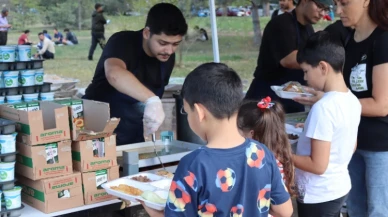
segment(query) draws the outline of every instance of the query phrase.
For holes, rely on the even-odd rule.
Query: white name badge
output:
[[[356,92],[358,92],[367,91],[368,89],[366,78],[366,64],[362,63],[364,64],[359,64],[357,65],[351,69],[350,80],[350,85],[352,90]]]

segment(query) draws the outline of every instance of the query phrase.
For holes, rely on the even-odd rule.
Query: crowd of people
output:
[[[53,39],[50,35],[47,30],[42,30],[44,31],[38,33],[38,42],[34,43],[30,38],[30,30],[24,30],[18,39],[18,45],[34,45],[38,48],[38,52],[34,56],[35,58],[54,59],[55,53],[55,45],[60,46],[65,45],[72,46],[78,44],[78,40],[76,35],[70,29],[66,28],[64,30],[65,36],[60,32],[55,27],[53,30],[54,35]],[[3,8],[1,12],[0,21],[0,45],[7,45],[8,37],[8,32],[13,25],[9,24],[7,18],[9,14],[9,10],[7,8]]]

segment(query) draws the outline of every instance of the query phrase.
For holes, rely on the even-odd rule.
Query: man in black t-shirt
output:
[[[275,10],[272,14],[271,19],[286,12],[291,12],[295,8],[294,4],[294,0],[279,0],[279,4],[280,8]]]
[[[159,128],[163,121],[165,116],[161,101],[165,86],[167,85],[175,63],[175,51],[179,45],[187,31],[187,24],[182,13],[176,6],[166,3],[160,3],[152,7],[148,14],[146,24],[144,29],[137,31],[124,31],[113,34],[107,42],[97,66],[92,82],[86,90],[85,98],[109,103],[112,117],[121,118],[120,123],[115,132],[117,135],[117,145],[135,143],[144,141],[144,134],[148,135],[155,132]]]
[[[299,46],[305,42],[309,36],[315,32],[312,25],[318,22],[325,14],[328,9],[330,4],[334,4],[332,0],[300,0],[295,9],[290,13],[285,13],[272,19],[267,25],[264,30],[263,36],[256,68],[254,74],[254,78],[245,98],[250,99],[258,100],[269,95],[272,99],[280,101],[283,105],[287,113],[299,112],[304,111],[304,106],[289,99],[281,99],[271,90],[271,86],[275,85],[279,86],[290,81],[297,81],[304,85],[304,74],[296,60],[297,51]]]

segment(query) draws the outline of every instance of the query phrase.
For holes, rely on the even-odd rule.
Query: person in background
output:
[[[358,99],[347,87],[342,73],[345,60],[345,50],[340,40],[329,33],[324,31],[319,31],[311,36],[306,43],[299,51],[297,55],[298,62],[305,73],[305,78],[309,86],[324,93],[321,99],[313,105],[304,124],[302,133],[299,137],[296,154],[292,157],[296,168],[295,176],[298,193],[298,217],[338,217],[343,204],[346,200],[352,186],[348,170],[348,165],[357,146],[357,135],[361,112],[361,105]]]
[[[49,35],[47,30],[43,30],[43,32],[45,36],[46,37],[51,40],[52,40],[52,36],[51,38],[50,33]]]
[[[95,10],[92,15],[92,22],[91,33],[92,39],[91,46],[89,51],[88,60],[93,60],[93,55],[98,43],[100,45],[101,49],[104,49],[105,45],[105,38],[104,33],[105,29],[104,25],[108,23],[103,14],[104,5],[97,3],[96,5],[95,3]]]
[[[233,216],[267,217],[269,213],[277,217],[291,217],[293,210],[290,197],[285,188],[274,155],[265,145],[251,139],[244,138],[240,133],[236,124],[238,111],[243,95],[243,86],[240,78],[236,72],[225,64],[217,63],[206,63],[201,65],[188,74],[182,88],[182,95],[184,106],[190,128],[208,144],[192,152],[181,159],[174,175],[164,211],[158,211],[143,205],[151,217],[165,217]]]
[[[334,9],[333,5],[330,5],[330,8],[329,15],[331,19],[331,21],[334,21],[335,19]]]
[[[72,32],[67,28],[65,30],[64,28],[65,38],[63,40],[63,44],[66,45],[70,45],[70,46],[78,44],[78,40],[75,34]]]
[[[42,45],[42,49],[39,50],[37,54],[34,55],[35,59],[36,58],[42,57],[44,59],[54,59],[55,53],[55,49],[54,42],[53,42],[46,37],[45,37],[43,32],[40,32],[38,35],[40,42],[41,40]]]
[[[63,43],[63,37],[62,33],[59,32],[57,28],[54,28],[54,43],[57,45],[59,45]]]
[[[137,31],[124,31],[118,32],[112,35],[103,51],[95,71],[92,82],[86,89],[84,98],[87,99],[109,103],[111,117],[116,117],[121,119],[119,124],[115,131],[117,138],[117,145],[137,143],[145,141],[144,136],[156,132],[163,122],[165,116],[161,99],[172,72],[175,65],[175,51],[179,46],[187,32],[188,27],[183,14],[175,5],[166,3],[160,3],[153,6],[149,11],[144,28]]]
[[[30,30],[25,30],[19,38],[18,41],[18,45],[30,45],[33,43],[28,39],[30,32]]]
[[[0,45],[5,45],[7,44],[8,30],[13,26],[8,23],[7,17],[9,13],[8,9],[4,8],[3,8],[1,12],[0,21]]]
[[[253,80],[246,94],[246,99],[259,100],[269,95],[273,100],[281,102],[286,113],[300,112],[304,111],[305,107],[289,99],[285,99],[279,98],[271,88],[272,85],[280,86],[288,82],[293,81],[305,84],[303,77],[304,74],[296,60],[296,56],[298,51],[298,47],[304,43],[311,34],[315,33],[312,25],[321,20],[328,10],[330,4],[333,4],[332,0],[300,0],[295,9],[290,13],[285,13],[269,21],[264,30],[262,41]]]
[[[286,12],[290,12],[295,9],[294,0],[279,0],[279,4],[280,8],[275,10],[272,14],[271,17],[271,19]]]
[[[292,153],[285,127],[285,114],[282,105],[277,102],[271,102],[271,98],[267,97],[258,102],[259,101],[246,101],[241,106],[238,113],[237,125],[242,135],[247,138],[253,139],[267,146],[274,154],[281,174],[289,194],[294,195],[294,166],[292,160]]]

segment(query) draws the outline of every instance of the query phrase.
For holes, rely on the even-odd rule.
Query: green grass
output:
[[[220,56],[220,60],[236,70],[244,80],[248,80],[247,85],[252,78],[252,74],[255,69],[258,55],[259,47],[253,45],[252,21],[250,17],[217,17],[217,23],[218,27]],[[76,78],[80,80],[79,87],[86,87],[92,79],[97,62],[101,54],[101,50],[98,46],[94,55],[94,61],[88,61],[87,59],[90,43],[90,31],[75,31],[79,40],[79,45],[70,47],[66,46],[56,47],[55,60],[44,61],[45,72],[49,74],[56,74],[63,77]],[[187,48],[184,47],[183,64],[174,68],[173,77],[185,77],[192,69],[205,62],[213,61],[212,44],[211,39],[206,42],[197,42]],[[106,36],[107,38],[115,32],[125,30],[137,30],[143,28],[145,17],[129,17],[122,16],[118,17],[108,17],[113,21],[106,27]],[[209,18],[196,18],[187,19],[190,27],[197,25],[208,30],[209,37],[211,35]],[[8,37],[9,39],[8,44],[16,44],[18,38],[21,34],[16,31],[11,31]],[[37,33],[41,31],[43,27],[35,27],[30,29],[31,33],[30,40],[37,42]],[[264,29],[270,18],[261,18],[261,28]],[[316,25],[314,29],[322,29],[328,24],[323,22]],[[50,31],[50,34],[53,35],[50,27],[44,27]]]

